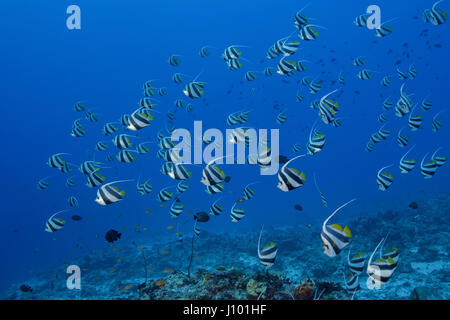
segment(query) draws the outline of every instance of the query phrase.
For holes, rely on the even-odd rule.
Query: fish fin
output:
[[[346,225],[343,231],[344,231],[349,238],[353,237],[352,236],[351,232],[348,226]]]

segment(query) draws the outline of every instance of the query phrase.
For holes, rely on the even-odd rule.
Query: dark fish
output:
[[[202,211],[197,213],[194,216],[194,220],[195,220],[199,222],[205,222],[209,221],[210,218],[209,215],[205,212]]]
[[[442,48],[442,45],[438,43],[437,43],[433,45],[435,46],[433,47],[438,48]]]
[[[28,292],[32,292],[32,288],[28,285],[23,284],[23,285],[20,286],[20,290],[23,292],[27,293]]]
[[[120,239],[121,235],[122,234],[117,231],[112,229],[105,234],[105,237],[106,241],[111,243]]]
[[[297,211],[303,211],[303,207],[301,205],[297,204],[295,204],[294,207]]]
[[[224,182],[228,183],[229,181],[230,183],[231,177],[230,176],[226,176],[224,180]]]
[[[417,203],[413,201],[413,203],[412,201],[409,205],[409,208],[413,209],[417,209],[418,208],[418,204]]]
[[[81,216],[77,215],[73,215],[72,218],[72,220],[77,221],[81,221],[83,218]]]

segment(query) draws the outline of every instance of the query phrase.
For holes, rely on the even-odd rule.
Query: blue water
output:
[[[107,246],[103,235],[110,229],[122,230],[123,238],[132,239],[144,236],[133,231],[136,225],[148,227],[145,238],[174,232],[176,228],[167,232],[167,226],[176,225],[168,214],[169,204],[162,208],[155,195],[161,188],[177,183],[159,171],[163,162],[156,157],[157,145],[150,145],[152,150],[132,164],[105,163],[113,168],[102,170],[108,181],[143,178],[152,180],[153,192],[145,196],[138,195],[133,182],[119,185],[128,193],[123,201],[104,208],[95,203],[96,189],[86,188],[84,178],[75,167],[77,185],[70,190],[64,186],[67,176],[45,165],[49,155],[62,152],[73,154],[65,159],[77,165],[95,153],[96,160],[102,161],[107,153],[117,154],[110,137],[104,137],[100,131],[104,123],[117,121],[121,115],[136,110],[145,80],[156,79],[155,86],[167,88],[169,94],[159,99],[153,124],[139,132],[137,141],[156,140],[156,133],[166,125],[165,112],[176,109],[172,102],[178,98],[190,100],[182,94],[183,85],[174,84],[171,79],[175,72],[186,74],[185,79],[190,80],[201,72],[199,80],[207,82],[204,98],[190,101],[195,109],[191,114],[179,109],[173,124],[178,128],[192,129],[194,120],[203,120],[203,128],[226,129],[225,120],[230,113],[244,109],[252,109],[248,126],[260,129],[280,128],[280,154],[292,158],[294,142],[301,144],[304,152],[311,126],[317,118],[317,112],[308,107],[310,102],[335,89],[341,88],[339,116],[345,124],[338,129],[320,122],[320,128],[326,135],[326,145],[320,153],[297,161],[291,165],[306,173],[307,181],[303,187],[285,194],[278,189],[276,176],[261,176],[258,166],[228,165],[220,166],[231,179],[224,192],[225,212],[201,227],[207,231],[239,230],[243,232],[264,225],[321,224],[334,208],[351,199],[358,198],[352,206],[356,212],[377,209],[384,210],[418,196],[449,191],[450,172],[447,165],[442,166],[432,179],[424,180],[418,166],[408,175],[399,174],[398,161],[411,145],[417,145],[412,153],[419,163],[424,155],[442,147],[441,154],[448,155],[449,112],[440,114],[443,125],[438,133],[431,132],[431,120],[436,113],[448,107],[449,55],[449,24],[434,26],[421,21],[422,10],[432,6],[432,1],[314,1],[304,11],[315,23],[324,27],[316,41],[302,42],[293,60],[308,59],[307,72],[289,77],[277,75],[265,77],[262,72],[267,65],[275,68],[279,58],[266,60],[266,50],[277,40],[294,32],[293,18],[296,12],[306,5],[307,1],[251,1],[241,2],[193,0],[189,1],[42,1],[2,0],[0,69],[2,74],[0,94],[3,120],[0,129],[3,138],[0,241],[0,289],[28,279],[37,272]],[[386,125],[392,132],[388,139],[378,144],[371,154],[364,150],[369,137],[382,125],[377,121],[383,100],[389,97],[396,103],[402,82],[417,103],[426,97],[434,103],[430,111],[419,111],[425,117],[420,130],[411,133],[407,127],[407,117],[395,118],[393,108],[387,112],[389,119]],[[380,6],[383,21],[393,19],[394,33],[384,38],[376,38],[373,30],[355,27],[353,20],[371,4]],[[208,211],[211,203],[219,197],[206,194],[200,180],[202,167],[192,167],[193,178],[186,182],[191,186],[182,199],[187,210]],[[87,135],[81,138],[70,137],[73,120],[84,116],[71,109],[76,101],[83,101],[90,110],[99,114],[99,123],[84,122]],[[255,198],[245,203],[246,215],[239,223],[232,223],[228,213],[233,202],[239,198],[245,185],[257,180]],[[46,220],[54,213],[68,208],[67,197],[77,196],[81,207],[63,216],[68,221],[64,229],[53,234],[44,232]],[[221,57],[223,50],[232,44],[250,46],[242,49],[245,60],[240,70],[230,71]],[[391,164],[395,182],[386,192],[379,191],[375,180],[378,169]],[[76,3],[81,9],[82,21],[81,30],[67,30],[66,25],[66,7]],[[356,56],[363,56],[367,62],[364,68],[375,71],[372,79],[364,82],[355,76],[361,68],[351,65]],[[325,80],[324,87],[315,95],[310,94],[307,88],[297,83],[304,76]],[[399,60],[399,69],[406,72],[412,63],[418,68],[417,79],[399,81],[394,63]],[[397,131],[404,126],[410,141],[408,147],[401,149],[396,142]],[[180,230],[189,233],[192,229],[192,217],[184,213],[180,218]],[[328,208],[323,207],[313,181],[314,171],[328,202]],[[50,175],[51,185],[47,190],[37,191],[36,182]],[[180,67],[170,66],[167,61],[171,54],[182,55]],[[289,119],[279,126],[275,120],[278,113],[285,108]],[[108,141],[109,149],[103,153],[94,150],[97,141]],[[253,83],[244,80],[245,71],[258,71],[258,77]],[[197,52],[205,45],[211,46],[211,56],[202,59]],[[381,77],[390,74],[394,82],[387,88],[380,86]],[[332,84],[341,71],[346,85]],[[80,223],[70,220],[71,214],[80,214],[84,219]],[[300,104],[295,100],[297,89],[306,96]],[[339,219],[353,219],[351,210],[342,213]],[[295,212],[293,205],[302,204],[303,212]],[[427,37],[418,36],[423,29],[429,29]],[[444,2],[439,6],[449,11],[450,3]],[[281,104],[280,111],[273,108],[275,103]],[[148,208],[154,215],[145,214]]]

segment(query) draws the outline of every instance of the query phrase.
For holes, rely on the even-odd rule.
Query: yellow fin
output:
[[[331,227],[340,231],[343,231],[342,227],[338,224],[332,224]]]
[[[352,236],[351,232],[348,226],[346,225],[343,231],[344,231],[349,238],[353,237]]]

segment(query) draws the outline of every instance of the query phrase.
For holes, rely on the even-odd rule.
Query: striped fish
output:
[[[222,55],[222,58],[225,60],[237,59],[242,56],[242,52],[237,48],[240,47],[245,47],[243,46],[232,45],[232,46],[227,47]]]
[[[192,99],[200,98],[200,97],[204,95],[204,88],[206,84],[207,83],[203,82],[194,81],[189,83],[188,83],[183,91],[184,94],[188,97]]]
[[[298,102],[302,102],[305,96],[304,95],[299,93],[300,92],[297,92],[296,97],[296,101]]]
[[[95,200],[98,204],[106,206],[120,201],[124,198],[125,194],[125,190],[118,190],[120,189],[112,184],[132,181],[134,180],[118,180],[120,181],[115,181],[102,185],[97,191],[97,196]]]
[[[308,85],[310,93],[313,94],[318,93],[322,87],[323,83],[322,81],[316,81],[318,82],[312,81],[308,84]]]
[[[283,42],[281,49],[283,55],[285,56],[289,56],[295,54],[295,53],[299,48],[300,43],[298,40],[294,41],[287,41],[287,40]]]
[[[81,127],[74,127],[76,128],[72,128],[71,132],[71,136],[76,138],[80,137],[84,137],[82,136],[86,135],[86,130],[85,130]]]
[[[235,208],[237,201],[232,207],[230,213],[231,221],[233,222],[237,222],[241,220],[245,215],[245,210],[243,209]]]
[[[248,200],[252,199],[255,194],[255,190],[249,187],[252,185],[260,182],[252,182],[254,183],[247,184],[244,188],[243,195],[241,199],[244,200]]]
[[[105,177],[96,171],[89,174],[88,173],[86,185],[87,186],[91,188],[97,187],[101,185],[105,182],[106,178],[107,177]]]
[[[271,242],[262,248],[262,250],[260,249],[260,245],[263,228],[265,226],[263,226],[260,232],[259,238],[258,241],[258,249],[257,247],[258,258],[261,264],[267,269],[269,268],[274,264],[276,257],[278,249],[276,244],[273,242]]]
[[[388,120],[388,116],[386,114],[382,113],[383,114],[380,114],[378,118],[378,122],[383,123],[387,121]]]
[[[389,86],[392,82],[392,80],[390,76],[386,76],[382,78],[381,84],[385,87]]]
[[[257,77],[256,73],[252,71],[247,71],[249,72],[246,72],[245,76],[245,80],[250,81],[254,81]]]
[[[353,60],[353,65],[356,66],[361,66],[366,64],[366,62],[362,57],[358,57]]]
[[[428,155],[428,153],[427,153],[422,160],[421,165],[421,172],[423,176],[425,179],[429,179],[433,177],[436,172],[438,168],[437,164],[435,160],[430,160],[432,161],[425,162],[425,160]]]
[[[306,155],[304,154],[299,156],[298,156],[291,159],[282,166],[278,173],[278,183],[277,187],[284,192],[288,192],[302,186],[306,180],[305,172],[300,173],[297,169],[293,168],[287,168],[287,165],[293,161]]]
[[[437,152],[443,148],[441,147],[440,146],[433,154],[431,158],[433,162],[434,161],[435,161],[438,168],[442,166],[446,163],[446,158],[445,156],[441,156],[437,155]]]
[[[357,16],[353,22],[356,26],[361,27],[365,27],[367,26],[367,22],[368,16],[366,14],[362,14],[362,15]]]
[[[144,142],[139,144],[138,145],[136,149],[136,151],[140,154],[146,154],[150,152],[150,147],[146,144],[150,142]]]
[[[439,114],[443,112],[444,111],[440,111],[433,117],[432,122],[432,131],[436,133],[437,132],[439,131],[442,125],[442,120],[438,119]]]
[[[168,189],[172,187],[173,186],[168,186],[170,187],[166,187],[160,190],[157,196],[157,200],[160,202],[165,202],[171,200],[173,196],[173,193],[167,190]]]
[[[186,180],[192,177],[192,173],[183,165],[174,163],[174,164],[171,171],[169,173],[168,171],[168,176],[176,180]]]
[[[333,122],[336,114],[339,110],[339,106],[338,102],[335,102],[327,97],[339,90],[335,90],[325,95],[320,99],[319,106],[319,115],[324,123],[328,124]]]
[[[371,141],[369,141],[366,145],[365,149],[366,149],[367,152],[372,152],[374,150],[375,146],[375,144]]]
[[[397,74],[399,79],[402,80],[408,79],[408,75],[401,71],[397,68]]]
[[[306,8],[306,6],[296,13],[294,20],[294,25],[299,29],[300,29],[304,26],[308,24],[308,17],[303,14],[302,15],[302,11]]]
[[[47,189],[50,185],[50,181],[47,180],[47,178],[42,178],[44,179],[39,180],[37,184],[37,188],[38,190],[42,190]]]
[[[445,23],[448,18],[448,13],[443,10],[444,9],[438,8],[437,9],[437,5],[442,2],[444,1],[442,0],[441,0],[434,3],[430,11],[429,12],[429,20],[432,24],[436,26]]]
[[[211,185],[206,187],[205,192],[212,195],[215,194],[223,192],[225,187],[223,183],[221,183],[219,184]]]
[[[128,121],[128,124],[127,129],[134,131],[140,130],[144,128],[149,126],[151,122],[154,118],[150,113],[149,109],[144,109],[140,108],[132,113]]]
[[[211,205],[209,212],[210,215],[214,216],[218,216],[223,212],[224,208],[221,204],[218,203],[218,201],[222,199],[222,197],[218,199]]]
[[[139,105],[141,108],[152,109],[156,106],[155,105],[151,99],[147,97],[143,97],[145,98],[141,98],[139,102]]]
[[[93,161],[86,161],[82,162],[79,168],[79,171],[87,175],[92,173],[100,169],[102,164],[101,162]]]
[[[409,137],[401,133],[404,128],[403,128],[398,132],[397,139],[397,144],[402,148],[408,145],[409,141]]]
[[[180,194],[183,193],[188,190],[189,186],[188,184],[181,182],[179,182],[176,187],[176,191]]]
[[[108,145],[104,142],[101,141],[97,143],[95,147],[96,150],[99,151],[103,151],[107,149],[108,147]]]
[[[174,102],[174,105],[177,107],[181,108],[185,107],[186,104],[184,100],[180,99],[176,99]]]
[[[397,264],[392,258],[384,259],[383,258],[373,261],[373,258],[380,245],[384,240],[383,238],[373,252],[368,261],[368,265],[366,271],[369,276],[368,283],[371,283],[372,286],[379,288],[387,282],[392,276],[397,266]]]
[[[259,148],[261,149],[258,155],[256,163],[262,168],[269,167],[271,164],[272,157],[271,156],[271,151],[270,147],[267,147],[263,148]],[[255,164],[250,162],[249,162],[251,164]]]
[[[207,57],[211,54],[209,50],[208,49],[209,47],[207,46],[205,46],[201,48],[199,52],[200,57],[203,58]]]
[[[337,118],[333,120],[331,124],[335,127],[339,127],[343,125],[343,123],[341,119]]]
[[[307,152],[309,155],[313,155],[316,153],[320,152],[323,148],[325,144],[325,135],[319,130],[314,128],[317,122],[317,120],[312,127],[310,133],[308,143],[306,147],[307,148]]]
[[[181,73],[175,73],[172,77],[173,82],[177,84],[182,83],[183,81],[183,77]]]
[[[129,121],[130,115],[126,114],[123,114],[120,118],[120,123],[126,128],[128,127],[129,123]]]
[[[371,79],[373,75],[372,74],[369,70],[365,69],[364,69],[360,71],[357,75],[358,78],[362,80],[367,80]]]
[[[297,68],[297,65],[295,61],[289,60],[285,57],[282,57],[279,61],[277,65],[277,73],[281,75],[290,75],[294,73]]]
[[[421,105],[423,110],[426,111],[430,110],[432,106],[432,101],[428,100],[425,98],[424,100],[423,98]]]
[[[72,187],[76,184],[76,180],[73,179],[73,177],[69,177],[66,181],[66,184],[65,185],[70,188],[71,187]]]
[[[266,58],[269,59],[273,59],[279,56],[281,54],[276,51],[274,46],[273,46],[269,47],[269,48],[266,53]]]
[[[75,103],[73,109],[77,112],[82,112],[86,110],[87,109],[86,105],[83,104],[83,103],[77,102],[79,103]]]
[[[417,105],[416,105],[411,112],[411,113],[408,119],[408,124],[412,132],[413,131],[417,131],[420,127],[422,123],[423,119],[422,115],[418,114],[417,115],[413,115],[414,109],[415,109]]]
[[[62,219],[55,217],[58,214],[68,211],[69,210],[63,210],[53,214],[46,222],[46,226],[45,231],[51,233],[55,232],[61,229],[65,226],[66,221]]]
[[[172,66],[179,66],[181,62],[180,58],[179,60],[180,55],[171,55],[168,60],[168,63]]]
[[[130,163],[136,161],[136,158],[134,154],[133,156],[133,152],[138,152],[134,150],[121,150],[117,156],[117,158],[120,162],[125,163]]]
[[[133,145],[130,140],[129,138],[132,137],[136,137],[134,136],[133,136],[125,134],[120,134],[116,136],[115,136],[113,140],[112,140],[115,146],[120,149],[125,149],[129,148]]]
[[[70,167],[68,163],[66,163],[60,168],[58,168],[61,172],[65,174],[65,173],[69,173],[72,172],[72,168]]]
[[[408,70],[408,75],[409,79],[415,79],[417,75],[417,71],[418,72],[415,66],[413,65],[411,65]]]
[[[270,76],[274,75],[275,71],[273,68],[269,67],[268,67],[266,68],[265,68],[263,72],[265,76]]]
[[[277,124],[282,124],[286,121],[288,117],[284,112],[283,110],[282,112],[281,112],[277,115],[276,120]]]
[[[143,95],[146,97],[153,97],[155,94],[155,88],[145,88],[143,91]]]
[[[181,215],[184,209],[184,205],[181,202],[179,198],[175,198],[169,210],[169,213],[173,220],[174,218],[174,220],[180,215]]]
[[[364,270],[364,267],[366,259],[366,255],[363,253],[359,253],[355,255],[350,258],[351,247],[348,253],[347,260],[347,261],[349,268],[352,272],[358,275]]]
[[[321,232],[322,246],[324,254],[330,257],[334,257],[338,255],[342,250],[344,248],[350,243],[350,239],[352,236],[351,232],[347,225],[343,229],[339,224],[327,225],[328,221],[338,212],[343,208],[357,199],[352,199],[335,210],[323,223]]]
[[[230,71],[231,70],[236,70],[240,69],[243,65],[239,59],[235,58],[234,59],[230,59],[227,61],[227,65]]]
[[[382,191],[384,191],[386,190],[392,185],[393,181],[394,178],[393,178],[392,174],[385,172],[382,171],[384,170],[392,166],[393,165],[389,165],[380,169],[377,174],[376,181],[378,185],[378,189]]]
[[[296,70],[299,72],[305,72],[307,70],[307,66],[303,63],[306,62],[310,62],[306,60],[299,60],[298,62],[297,60],[296,66]]]
[[[382,106],[384,110],[388,110],[393,106],[394,102],[390,101],[388,97],[385,101],[384,99],[383,105],[384,106]]]
[[[225,157],[220,157],[210,161],[204,169],[203,168],[201,182],[202,183],[207,186],[210,186],[218,184],[224,181],[225,177],[225,173],[216,166],[212,166],[212,163],[216,161],[224,158]]]
[[[383,140],[383,139],[378,132],[375,133],[370,136],[370,141],[375,144]]]
[[[98,116],[95,112],[89,111],[88,110],[85,114],[86,121],[87,120],[91,122],[98,122],[99,120]]]
[[[307,41],[316,40],[319,35],[319,33],[316,28],[323,28],[323,27],[316,25],[311,24],[307,24],[307,25],[302,26],[299,33],[299,36],[302,40]]]
[[[351,272],[348,277],[346,277],[344,272],[343,271],[344,279],[344,288],[349,291],[351,291],[355,290],[355,291],[360,288],[359,281],[359,275],[355,273]]]
[[[407,173],[413,170],[415,167],[417,163],[416,159],[409,159],[405,157],[409,154],[408,153],[416,146],[413,146],[406,152],[400,160],[399,165],[399,167],[401,171],[401,173]]]
[[[74,196],[70,196],[67,201],[70,207],[75,208],[73,207],[78,207],[78,201]]]
[[[302,148],[301,145],[297,144],[296,143],[293,147],[293,152],[296,152],[294,153],[300,152],[301,148]]]
[[[163,87],[164,88],[159,88],[158,90],[158,94],[159,96],[163,96],[167,95],[167,88]]]
[[[384,24],[381,25],[380,28],[375,29],[376,33],[376,37],[381,37],[379,38],[385,37],[389,35],[393,32],[393,27],[389,26],[384,23]]]
[[[139,182],[140,178],[139,178],[136,186],[138,193],[142,195],[149,194],[152,190],[152,185],[150,182],[150,180],[148,180],[142,183]]]

